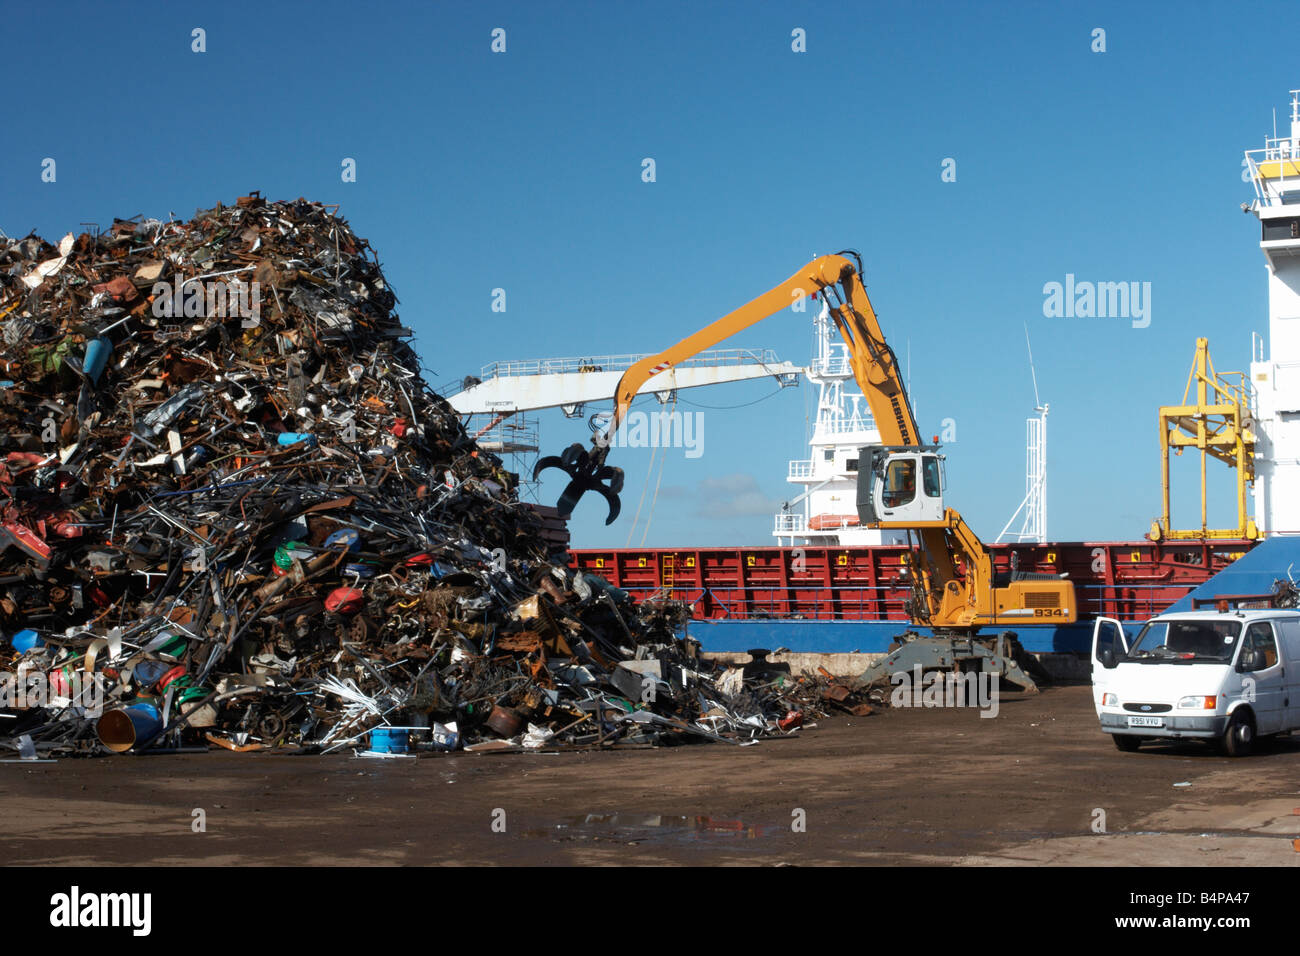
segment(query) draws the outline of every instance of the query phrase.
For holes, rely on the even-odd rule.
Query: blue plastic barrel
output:
[[[124,753],[140,742],[147,742],[156,736],[161,728],[161,716],[157,707],[146,703],[138,703],[127,707],[109,711],[102,715],[96,725],[96,732],[102,744],[114,753]]]

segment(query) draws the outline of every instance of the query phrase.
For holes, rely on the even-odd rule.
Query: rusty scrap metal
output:
[[[795,732],[832,704],[846,710],[858,704],[812,675],[726,669],[705,661],[684,633],[689,609],[670,601],[642,602],[557,560],[545,518],[517,498],[518,479],[475,443],[449,405],[428,387],[374,252],[332,208],[304,200],[271,203],[254,194],[179,221],[119,220],[103,233],[66,236],[56,247],[36,236],[0,241],[0,420],[5,438],[0,475],[0,747],[61,755],[106,753],[97,730],[101,713],[112,710],[114,751],[216,746],[235,751],[361,749],[375,727],[412,728],[413,750],[430,753],[502,740],[505,748],[660,744],[695,739],[743,742]]]

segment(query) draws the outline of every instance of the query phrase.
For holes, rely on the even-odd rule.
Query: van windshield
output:
[[[1144,627],[1128,652],[1127,659],[1131,661],[1154,662],[1183,660],[1225,663],[1231,660],[1241,633],[1241,622],[1229,620],[1175,620],[1149,623]]]

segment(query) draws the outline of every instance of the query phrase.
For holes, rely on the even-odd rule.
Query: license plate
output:
[[[1142,727],[1163,727],[1164,721],[1162,717],[1148,716],[1128,716],[1128,725],[1131,727],[1141,726]]]

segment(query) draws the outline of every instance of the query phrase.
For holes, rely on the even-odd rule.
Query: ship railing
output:
[[[876,428],[873,417],[860,413],[856,415],[848,415],[820,422],[818,426],[818,432],[824,434],[835,434],[859,431],[872,431]]]
[[[1076,596],[1080,619],[1101,616],[1115,618],[1126,621],[1145,621],[1167,610],[1170,606],[1200,585],[1192,583],[1182,584],[1167,583],[1146,585],[1127,583],[1112,585],[1076,585]],[[1182,591],[1174,600],[1169,600],[1169,593],[1175,590]]]
[[[584,356],[539,360],[496,362],[481,367],[481,379],[580,372],[611,371],[624,371],[647,357],[650,353],[626,353],[622,354]],[[675,364],[674,368],[693,367],[711,367],[745,365],[779,365],[780,361],[774,349],[758,349],[732,348],[704,351]]]
[[[774,535],[782,535],[801,534],[806,531],[807,521],[807,516],[803,514],[783,513],[775,515]]]
[[[1244,151],[1245,160],[1258,201],[1265,201],[1280,198],[1282,191],[1293,191],[1300,187],[1300,176],[1288,174],[1292,166],[1300,163],[1300,151],[1293,149],[1290,137],[1266,138],[1266,147]],[[1261,174],[1260,163],[1277,162],[1281,164],[1279,170],[1281,176],[1265,179]]]
[[[852,374],[851,364],[847,357],[834,356],[830,357],[820,358],[814,360],[809,370],[813,374],[829,377],[847,376]]]
[[[652,596],[681,601],[691,605],[699,619],[888,620],[908,621],[907,608],[910,592],[906,587],[857,585],[824,587],[795,580],[785,587],[775,583],[768,585],[710,588],[697,586],[643,587],[624,586],[625,590],[639,601]],[[1112,617],[1131,622],[1142,622],[1168,610],[1171,590],[1181,590],[1180,598],[1198,585],[1190,584],[1154,584],[1084,585],[1078,589],[1079,620],[1085,624],[1095,616]],[[1025,623],[1051,624],[1050,619]]]
[[[813,478],[814,464],[811,459],[804,459],[802,460],[790,460],[789,465],[789,479]]]

